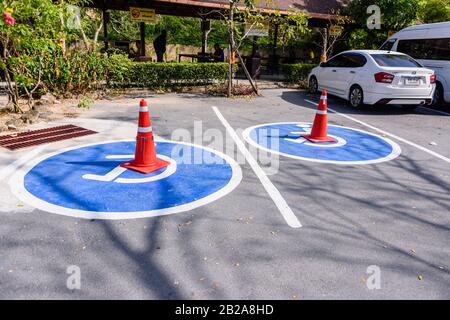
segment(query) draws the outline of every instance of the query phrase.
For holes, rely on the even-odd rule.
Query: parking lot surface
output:
[[[61,183],[86,173],[82,169],[104,163],[109,155],[133,153],[133,146],[113,144],[120,140],[132,141],[136,135],[139,95],[98,102],[80,118],[64,120],[44,126],[69,123],[95,130],[98,134],[15,151],[2,150],[0,154],[0,298],[53,299],[65,298],[145,299],[450,299],[450,115],[446,109],[420,108],[413,112],[390,107],[351,109],[341,101],[330,97],[328,114],[329,132],[339,134],[341,126],[362,134],[361,138],[348,138],[343,148],[362,148],[336,155],[335,162],[355,157],[367,157],[359,164],[317,162],[323,154],[321,150],[312,151],[310,160],[261,150],[243,133],[246,129],[262,125],[288,123],[292,125],[312,123],[319,98],[298,90],[264,90],[261,97],[250,99],[230,99],[189,94],[144,95],[149,104],[153,130],[161,155],[166,141],[181,141],[196,150],[205,150],[225,161],[220,164],[199,163],[192,167],[179,165],[165,186],[152,193],[144,186],[106,182],[98,187],[84,188],[84,182]],[[81,272],[80,290],[70,290],[67,286],[68,266],[77,266]],[[47,177],[58,177],[45,195],[41,193],[45,184],[40,185],[27,176],[27,171]],[[390,148],[386,155],[375,154],[370,142],[365,143],[368,136]],[[368,288],[371,266],[379,269],[379,288]],[[132,215],[114,216],[115,211],[148,212],[138,217]],[[34,198],[20,193],[26,189],[34,194]],[[48,154],[61,155],[62,159],[49,158]],[[80,218],[77,214],[92,212]],[[73,153],[61,153],[71,148]]]

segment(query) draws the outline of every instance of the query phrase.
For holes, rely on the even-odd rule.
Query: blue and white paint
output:
[[[361,130],[339,126],[328,125],[328,135],[338,140],[337,142],[327,143],[313,143],[301,137],[302,134],[311,133],[311,123],[285,122],[282,123],[273,123],[260,125],[248,128],[243,133],[245,140],[250,144],[261,149],[288,157],[307,161],[347,165],[373,164],[391,160],[397,157],[401,154],[401,149],[396,143],[389,139]]]
[[[10,186],[14,194],[25,203],[45,211],[75,217],[93,219],[128,219],[150,217],[181,212],[196,208],[221,198],[233,190],[241,181],[242,173],[238,164],[228,156],[208,148],[187,143],[164,141],[157,141],[156,146],[158,157],[170,162],[169,166],[152,173],[145,175],[119,167],[120,163],[130,160],[134,157],[135,141],[112,141],[65,149],[45,156],[30,163],[16,172],[10,181]],[[199,158],[219,160],[214,162],[201,162]]]

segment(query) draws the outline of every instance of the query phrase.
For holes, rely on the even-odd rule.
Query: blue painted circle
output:
[[[84,175],[94,175],[103,176],[130,158],[116,159],[109,157],[113,155],[134,155],[135,142],[129,141],[120,141],[75,148],[52,155],[34,165],[23,177],[23,187],[31,202],[37,202],[36,208],[44,202],[43,209],[49,204],[49,211],[53,211],[57,208],[65,209],[83,213],[88,212],[103,212],[103,218],[129,218],[128,213],[144,212],[153,213],[163,212],[172,213],[185,210],[178,209],[182,208],[187,210],[212,201],[212,197],[217,198],[231,191],[240,181],[240,169],[235,162],[224,155],[207,148],[172,142],[156,142],[157,155],[168,157],[176,161],[176,172],[160,180],[141,183],[118,183],[114,181],[85,180]],[[158,175],[165,172],[167,167],[146,175],[128,170],[121,174],[119,178],[132,179],[140,179]],[[96,217],[95,215],[85,216],[86,215],[68,214],[83,217]],[[22,194],[19,189],[18,194]]]
[[[311,143],[301,137],[301,134],[310,132],[311,128],[311,124],[301,123],[274,123],[261,125],[249,128],[244,132],[244,136],[249,143],[260,148],[290,157],[310,161],[341,164],[363,164],[376,163],[390,160],[395,158],[401,153],[401,149],[397,144],[390,140],[364,131],[351,128],[329,125],[328,128],[328,135],[338,139],[342,143],[323,143],[317,144]]]

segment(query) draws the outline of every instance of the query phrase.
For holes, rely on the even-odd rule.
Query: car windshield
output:
[[[372,54],[371,56],[373,57],[378,65],[384,67],[422,67],[419,63],[410,57],[406,55],[392,54]]]

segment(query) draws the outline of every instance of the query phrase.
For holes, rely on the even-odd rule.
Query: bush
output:
[[[135,87],[158,88],[170,88],[182,86],[189,86],[204,85],[216,83],[224,83],[228,78],[228,63],[164,63],[142,62],[132,62],[124,57],[115,56],[111,56],[108,62],[108,85],[112,87]]]
[[[317,66],[318,65],[312,64],[285,64],[281,66],[283,72],[288,82],[295,83],[301,83],[307,80],[309,74],[313,68]]]
[[[56,50],[53,54],[45,57],[42,61],[42,81],[44,82],[46,91],[51,91],[58,94],[71,93],[81,94],[99,87],[102,81],[106,79],[105,56],[99,53],[93,53],[82,51],[70,51],[65,57],[60,50]]]
[[[106,79],[105,69],[104,56],[98,53],[92,53],[81,51],[71,51],[64,55],[60,47],[56,45],[51,44],[43,50],[39,51],[26,50],[22,50],[21,55],[17,57],[12,57],[8,59],[9,68],[19,88],[21,94],[28,92],[34,88],[36,93],[43,94],[47,92],[51,92],[58,95],[68,93],[84,93],[98,87],[102,81]]]

